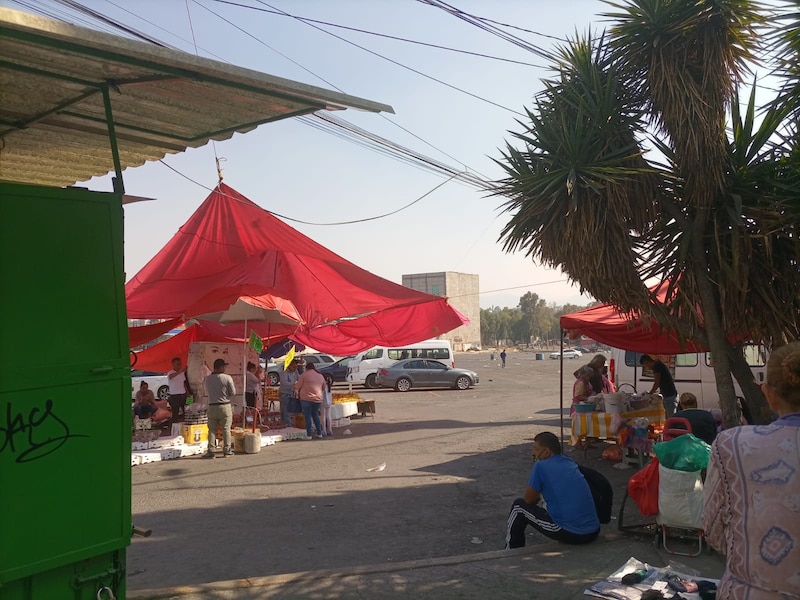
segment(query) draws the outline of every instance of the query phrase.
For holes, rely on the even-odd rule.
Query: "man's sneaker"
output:
[[[323,434],[319,433],[317,433],[316,436],[317,439],[322,439],[324,437]]]
[[[311,440],[314,438],[310,437],[312,436],[306,435],[299,439],[306,440]]]
[[[213,459],[215,458],[215,454],[213,451],[209,451],[202,455],[202,458],[209,459]]]
[[[233,456],[235,455],[234,451],[232,449],[228,449],[223,451],[223,455],[224,457]]]

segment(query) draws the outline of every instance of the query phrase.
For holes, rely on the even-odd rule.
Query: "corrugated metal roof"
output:
[[[4,8],[0,12],[0,180],[65,187],[114,170],[103,94],[108,93],[122,168],[134,166],[213,141],[228,139],[236,132],[245,133],[264,123],[319,110],[357,109],[374,112],[394,112],[390,106],[180,52]]]

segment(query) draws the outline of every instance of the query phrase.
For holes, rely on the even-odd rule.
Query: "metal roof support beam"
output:
[[[295,95],[290,92],[280,91],[267,91],[254,86],[233,81],[226,80],[213,76],[196,72],[186,68],[175,67],[150,60],[132,57],[106,50],[102,50],[62,40],[54,40],[44,36],[6,29],[0,31],[0,36],[35,43],[41,46],[55,48],[59,50],[118,62],[122,64],[130,65],[200,82],[205,82],[242,90],[262,96],[272,97],[302,104],[311,104],[318,110],[329,108],[324,102],[316,101],[301,95]]]
[[[62,74],[52,72],[37,68],[19,64],[4,60],[0,60],[0,67],[21,72],[40,76],[78,84],[87,87],[91,87],[99,90],[101,86],[99,83],[87,80],[77,78]]]
[[[36,123],[45,119],[51,115],[59,112],[65,108],[78,103],[91,96],[96,94],[101,90],[97,89],[92,89],[74,98],[69,99],[49,109],[31,117],[23,121],[18,121],[12,125],[17,129],[24,129],[35,123]]]
[[[124,183],[122,177],[122,170],[113,118],[109,88],[106,84],[102,89],[105,110],[107,122],[108,135],[111,149],[115,172],[116,176],[112,178],[114,192],[121,196],[124,195]]]

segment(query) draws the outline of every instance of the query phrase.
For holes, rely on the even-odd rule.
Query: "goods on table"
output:
[[[333,404],[339,404],[349,402],[357,402],[361,400],[360,396],[355,393],[346,393],[332,393],[332,400]]]

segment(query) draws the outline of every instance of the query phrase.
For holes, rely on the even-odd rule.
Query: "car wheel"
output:
[[[402,392],[406,392],[410,390],[412,386],[411,382],[408,378],[402,377],[396,381],[395,388],[398,391]]]
[[[280,378],[278,373],[274,372],[269,372],[267,376],[268,380],[268,385],[271,386],[278,386],[280,382]]]
[[[157,396],[159,400],[168,400],[169,398],[169,386],[165,385],[159,387],[157,392]]]
[[[470,378],[466,376],[459,376],[455,383],[455,387],[460,390],[465,390],[469,388],[471,384]]]
[[[364,384],[366,388],[373,389],[377,387],[376,378],[376,374],[372,373],[368,375],[367,376],[365,380],[365,384]]]

